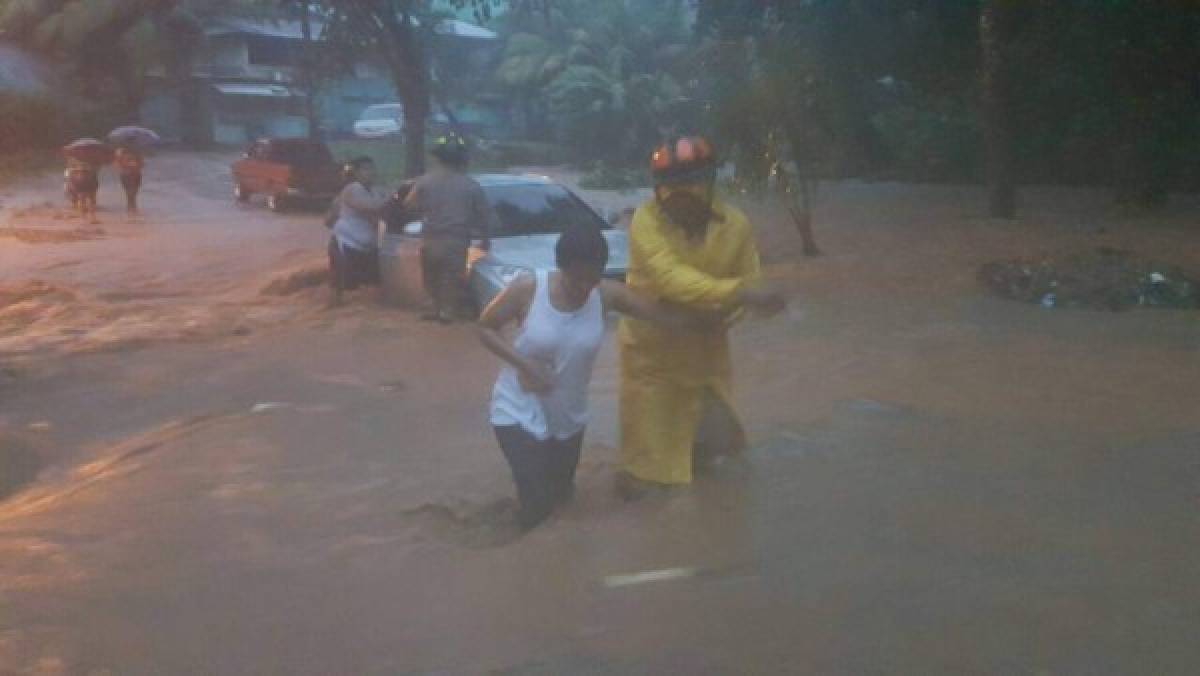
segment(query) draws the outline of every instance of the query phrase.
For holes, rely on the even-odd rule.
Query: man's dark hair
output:
[[[559,238],[556,245],[556,262],[559,269],[578,264],[589,264],[603,268],[607,265],[609,257],[609,249],[607,241],[599,227],[581,224],[577,224],[569,227]]]

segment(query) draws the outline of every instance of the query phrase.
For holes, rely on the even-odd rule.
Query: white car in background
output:
[[[369,105],[354,124],[354,134],[360,138],[381,138],[400,134],[404,127],[403,119],[404,111],[402,104],[396,103]]]
[[[404,131],[404,109],[402,104],[398,103],[372,105],[366,108],[354,125],[354,133],[358,138],[375,139],[399,135]],[[449,127],[449,118],[443,113],[438,112],[430,116],[428,123],[428,132],[438,134],[444,133]]]

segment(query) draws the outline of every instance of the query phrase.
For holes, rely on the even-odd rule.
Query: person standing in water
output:
[[[619,329],[620,365],[621,470],[617,477],[617,491],[628,500],[642,496],[647,490],[673,485],[689,484],[693,478],[694,451],[716,455],[734,455],[745,449],[744,432],[733,407],[730,347],[725,327],[705,332],[679,332],[633,318],[624,319]],[[682,138],[658,148],[652,155],[651,168],[655,183],[654,197],[636,211],[630,229],[630,257],[627,278],[629,289],[660,301],[695,310],[732,314],[744,307],[768,315],[784,310],[783,297],[761,286],[759,256],[751,227],[743,213],[715,197],[716,161],[710,144],[704,138]],[[697,438],[702,423],[716,438]]]
[[[99,186],[98,167],[82,160],[70,158],[67,165],[66,176],[69,194],[75,207],[83,218],[87,219],[92,224],[98,224],[97,211],[97,199]]]
[[[556,269],[518,277],[484,310],[479,321],[481,339],[485,346],[506,363],[494,387],[490,408],[490,421],[515,481],[519,502],[518,523],[525,531],[538,525],[573,494],[574,481],[588,419],[588,389],[596,357],[605,337],[605,314],[611,311],[683,329],[709,330],[721,320],[718,316],[685,312],[659,305],[633,293],[621,283],[602,279],[609,255],[607,240],[599,228],[578,224],[563,232],[556,245]],[[514,322],[520,327],[514,343],[505,339],[501,331]]]
[[[138,203],[138,195],[143,182],[144,158],[134,147],[122,145],[117,148],[114,157],[114,165],[119,174],[120,180],[126,196],[127,210],[128,215],[135,215],[139,212]]]
[[[494,215],[481,186],[466,173],[469,161],[468,147],[464,139],[454,133],[437,139],[431,152],[435,166],[416,182],[406,198],[404,207],[422,219],[422,240],[421,257],[424,285],[432,301],[432,309],[423,319],[451,324],[460,301],[469,248],[473,237],[479,237],[485,251],[489,246],[489,232]]]
[[[376,171],[374,161],[366,156],[354,159],[349,165],[350,180],[336,199],[337,215],[328,247],[331,283],[333,290],[333,305],[341,304],[344,291],[355,289],[362,285],[378,284],[379,278],[378,253],[378,225],[381,213],[390,198],[389,194],[375,187]]]

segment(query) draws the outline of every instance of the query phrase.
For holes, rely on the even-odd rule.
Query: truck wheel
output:
[[[234,195],[237,202],[241,203],[245,203],[250,200],[251,194],[241,183],[236,183],[234,190]]]
[[[286,200],[284,196],[276,194],[270,194],[267,199],[267,206],[270,211],[277,213],[281,213],[285,211],[287,207]]]

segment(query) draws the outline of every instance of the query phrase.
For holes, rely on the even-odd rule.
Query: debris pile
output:
[[[1183,309],[1200,309],[1200,282],[1175,266],[1139,259],[1132,252],[1103,247],[1086,254],[995,262],[986,264],[978,271],[981,283],[1002,297],[1041,305],[1046,308],[1064,307],[1116,311],[1139,307]]]

